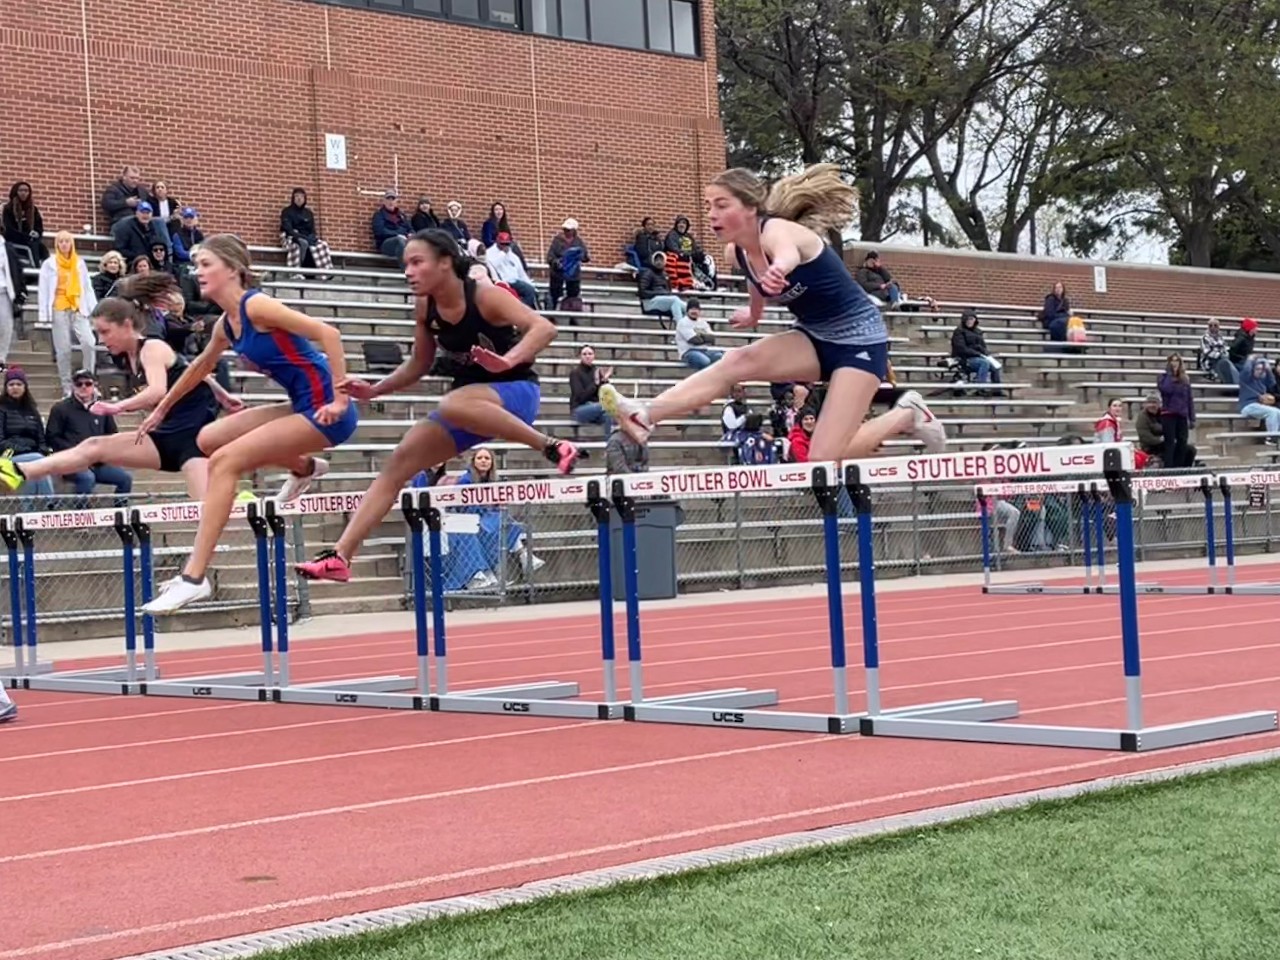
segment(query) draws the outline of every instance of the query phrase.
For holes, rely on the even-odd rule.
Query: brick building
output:
[[[506,202],[517,235],[538,257],[564,217],[577,217],[599,263],[614,263],[643,214],[665,223],[684,212],[699,230],[702,185],[724,164],[725,148],[717,101],[711,0],[216,0],[192,5],[165,0],[84,0],[55,0],[4,0],[0,43],[0,192],[17,179],[31,180],[47,229],[105,230],[100,193],[127,162],[141,166],[145,180],[165,179],[173,196],[199,206],[206,231],[231,230],[254,242],[276,242],[279,213],[295,184],[307,187],[324,236],[337,248],[370,250],[369,220],[385,187],[398,184],[405,209],[425,193],[441,216],[450,198],[464,202],[464,217],[477,233],[494,199]],[[345,136],[346,169],[327,169],[326,136]]]

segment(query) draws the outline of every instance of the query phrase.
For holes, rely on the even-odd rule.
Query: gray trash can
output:
[[[641,600],[673,598],[677,596],[676,528],[683,520],[683,510],[675,500],[645,500],[636,502],[635,531],[636,535],[638,570],[638,595]],[[614,510],[610,518],[612,577],[613,600],[625,600],[622,521]]]

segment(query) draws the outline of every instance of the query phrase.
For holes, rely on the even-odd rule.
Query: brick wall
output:
[[[1280,275],[1192,268],[927,249],[877,245],[885,265],[911,296],[931,295],[940,300],[978,303],[1024,305],[1041,303],[1056,280],[1064,282],[1074,306],[1087,310],[1150,311],[1154,313],[1213,314],[1227,319],[1251,316],[1259,319],[1280,317]],[[846,248],[846,262],[854,269],[860,267],[868,245]],[[1095,292],[1094,269],[1099,266],[1106,268],[1106,292]]]
[[[725,148],[716,99],[712,2],[701,3],[707,60],[690,60],[296,0],[214,0],[196,5],[163,0],[87,0],[88,84],[79,0],[3,0],[0,43],[0,168],[4,198],[13,179],[30,179],[47,229],[105,229],[99,201],[103,189],[126,163],[137,163],[147,180],[164,178],[173,196],[199,206],[206,231],[232,230],[252,242],[276,242],[279,211],[296,184],[307,188],[323,234],[336,248],[369,249],[369,219],[380,201],[357,191],[380,191],[398,179],[405,208],[428,194],[442,216],[448,199],[459,199],[476,234],[494,199],[505,201],[517,236],[539,257],[564,216],[576,216],[599,264],[614,262],[643,214],[666,222],[685,212],[700,229],[702,186],[724,164]],[[324,170],[324,133],[347,136],[348,170]]]

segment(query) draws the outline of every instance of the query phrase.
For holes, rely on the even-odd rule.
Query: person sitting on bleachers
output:
[[[1042,326],[1049,334],[1051,342],[1067,342],[1067,327],[1071,314],[1071,303],[1063,282],[1058,280],[1053,286],[1051,291],[1045,298],[1043,308],[1039,315]]]
[[[610,433],[613,426],[598,399],[599,387],[610,380],[612,373],[611,367],[602,369],[595,366],[595,351],[591,345],[584,345],[580,351],[580,363],[569,373],[570,395],[570,415],[578,424],[603,424],[606,438]]]
[[[575,218],[569,217],[563,222],[561,231],[554,236],[548,248],[547,259],[549,275],[549,294],[553,308],[581,312],[583,305],[581,299],[581,281],[582,267],[591,260],[587,246],[579,232],[579,224]]]
[[[729,442],[736,443],[745,426],[747,418],[751,411],[747,401],[745,385],[739,383],[732,387],[730,393],[730,399],[723,409],[721,420],[723,430],[722,440]]]
[[[99,398],[96,379],[93,373],[80,369],[74,374],[72,394],[55,404],[51,409],[46,429],[47,444],[53,452],[70,449],[93,437],[112,435],[119,431],[113,416],[93,414],[89,409]],[[84,508],[96,485],[101,484],[113,487],[118,497],[117,505],[124,505],[132,488],[133,476],[123,468],[109,464],[95,464],[76,473],[64,476],[64,480],[71,483],[79,500],[75,508]]]
[[[485,254],[485,262],[491,273],[500,281],[509,284],[524,304],[535,311],[538,307],[537,291],[522,262],[513,249],[513,238],[508,232],[498,232],[494,246],[489,247]]]
[[[93,275],[91,283],[96,297],[100,301],[111,295],[111,291],[117,282],[127,274],[127,265],[123,256],[117,250],[111,250],[102,255],[98,262],[99,269],[98,273]]]
[[[613,474],[647,472],[649,457],[647,447],[636,443],[619,428],[615,426],[610,434],[606,443],[605,451],[606,473]]]
[[[677,320],[675,326],[675,339],[679,358],[692,369],[700,370],[723,358],[724,351],[713,349],[714,334],[710,327],[709,322],[701,317],[701,307],[696,299],[690,299],[685,306],[685,316]]]
[[[795,423],[787,437],[790,450],[790,461],[800,463],[807,462],[813,433],[817,422],[817,414],[813,409],[806,407],[800,411]]]
[[[462,218],[463,206],[457,199],[448,202],[446,209],[448,215],[440,220],[439,228],[448,233],[455,239],[461,249],[467,250],[473,239],[469,226]]]
[[[153,209],[148,202],[144,201],[138,204],[132,216],[125,217],[113,224],[112,228],[113,248],[119,251],[128,262],[134,262],[138,256],[150,256],[153,244],[158,242],[167,247],[153,223]]]
[[[191,206],[185,206],[180,209],[178,225],[171,231],[172,261],[176,264],[190,265],[191,261],[191,252],[205,237],[199,226],[199,217],[197,209]]]
[[[167,185],[163,180],[155,180],[150,188],[148,201],[152,207],[154,216],[152,226],[165,244],[166,252],[170,252],[172,245],[171,232],[175,229],[179,218],[179,211],[182,207],[181,202],[169,196]]]
[[[1218,379],[1217,367],[1227,352],[1226,343],[1220,332],[1220,322],[1215,318],[1211,318],[1208,322],[1205,332],[1202,336],[1200,346],[1197,351],[1197,368],[1208,375],[1211,380]]]
[[[1164,445],[1164,429],[1161,417],[1161,399],[1158,393],[1147,394],[1142,406],[1134,417],[1134,425],[1138,438],[1139,449],[1148,457],[1148,465],[1152,463],[1152,458],[1159,458],[1163,467]],[[1188,468],[1195,464],[1197,453],[1195,444],[1187,443],[1183,462],[1167,465],[1174,468]]]
[[[868,294],[883,305],[896,306],[904,297],[899,284],[892,280],[891,274],[883,264],[877,251],[871,250],[864,256],[864,265],[855,273],[855,280]]]
[[[405,247],[412,231],[409,221],[398,208],[398,192],[394,189],[389,189],[384,192],[382,204],[372,217],[371,226],[375,250],[382,255],[401,263]]]
[[[780,462],[782,452],[771,434],[765,431],[769,426],[761,414],[748,414],[744,419],[744,424],[736,439],[733,458],[736,463],[743,465],[756,465]]]
[[[1280,443],[1280,410],[1277,406],[1276,389],[1276,379],[1266,359],[1260,355],[1251,356],[1240,374],[1238,408],[1243,416],[1263,421],[1267,435],[1266,443],[1274,445]]]
[[[1242,319],[1228,351],[1225,361],[1220,361],[1218,365],[1219,380],[1224,383],[1238,384],[1245,364],[1254,353],[1258,325],[1256,320],[1247,317]]]
[[[797,422],[799,413],[807,404],[810,391],[804,384],[791,384],[776,395],[774,404],[769,411],[769,419],[772,425],[774,435],[786,439]]]
[[[674,256],[681,266],[680,277],[685,277],[687,266],[688,285],[699,290],[713,289],[715,273],[714,263],[690,232],[690,220],[682,215],[676,218],[665,239],[664,248],[668,254]],[[683,289],[683,282],[678,284],[673,280],[673,286],[677,289]]]
[[[143,275],[151,273],[153,269],[153,263],[150,254],[136,256],[129,261],[128,275],[134,275],[141,274]]]
[[[663,241],[655,221],[652,217],[646,217],[642,220],[640,230],[634,235],[633,246],[637,259],[637,270],[642,270],[648,264],[652,263],[654,253],[662,252],[664,248]]]
[[[40,211],[34,201],[31,184],[23,179],[11,185],[8,201],[0,212],[4,240],[18,251],[20,257],[33,267],[38,268],[49,255],[43,240],[44,225]]]
[[[511,235],[512,231],[504,203],[496,201],[491,205],[490,214],[482,225],[481,240],[486,248],[493,247],[497,242],[498,234],[505,233]]]
[[[286,264],[291,270],[309,266],[322,270],[332,269],[332,256],[329,244],[318,236],[313,212],[307,207],[308,197],[306,189],[298,185],[292,189],[290,203],[281,210],[280,225],[281,248],[286,252]]]
[[[686,306],[683,300],[673,293],[666,270],[667,260],[665,253],[659,251],[652,254],[648,266],[640,271],[637,279],[639,299],[643,310],[652,313],[669,313],[677,324],[685,318]]]
[[[133,164],[123,168],[119,178],[105,188],[101,201],[102,208],[111,226],[133,215],[139,206],[148,199],[148,194],[142,182],[140,169]]]
[[[430,199],[425,196],[420,196],[416,209],[411,218],[411,227],[415,233],[427,229],[438,229],[440,225],[440,220],[434,213]]]
[[[150,254],[153,269],[162,273],[168,273],[177,278],[177,266],[169,259],[168,250],[162,242],[156,241],[152,246]]]
[[[953,357],[963,362],[968,369],[975,374],[979,383],[993,382],[997,384],[1001,383],[1001,363],[989,354],[983,333],[979,328],[979,321],[976,311],[968,307],[962,312],[959,324],[953,332],[951,344],[951,352]]]
[[[0,451],[12,451],[8,455],[14,462],[23,463],[41,459],[49,453],[43,420],[28,387],[27,377],[23,368],[14,366],[6,370],[4,396],[0,398]],[[19,495],[44,498],[35,505],[36,510],[46,508],[54,492],[51,478],[44,477],[36,481],[23,483],[18,490]],[[30,504],[24,504],[24,508],[30,508]]]

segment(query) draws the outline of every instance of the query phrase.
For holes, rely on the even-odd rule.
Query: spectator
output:
[[[154,216],[153,227],[164,243],[167,252],[172,249],[171,231],[171,223],[176,227],[182,205],[175,199],[169,197],[166,182],[158,180],[152,184],[148,201],[152,208]]]
[[[563,310],[581,310],[581,271],[584,264],[591,262],[587,246],[579,234],[579,225],[577,220],[571,217],[563,222],[561,231],[552,240],[548,250],[547,259],[549,274],[550,297],[552,304]],[[567,294],[562,302],[562,294]]]
[[[1043,328],[1049,333],[1051,341],[1066,342],[1067,336],[1067,327],[1071,314],[1071,304],[1064,285],[1060,280],[1053,284],[1051,292],[1045,298],[1043,308],[1040,314],[1040,320]]]
[[[711,348],[714,343],[714,334],[706,320],[702,319],[699,302],[691,299],[685,307],[685,316],[676,320],[675,339],[679,358],[688,366],[695,370],[703,369],[722,358],[724,351]]]
[[[411,225],[398,208],[398,192],[389,188],[384,194],[382,206],[374,213],[372,220],[372,232],[376,251],[385,256],[401,263],[404,249],[408,239],[412,233]]]
[[[1166,371],[1159,380],[1158,387],[1162,400],[1162,409],[1161,413],[1165,443],[1163,463],[1167,465],[1180,464],[1185,461],[1188,449],[1189,430],[1195,426],[1195,410],[1190,381],[1181,357],[1175,353],[1168,356]]]
[[[1197,351],[1197,367],[1212,379],[1218,379],[1218,366],[1221,360],[1226,356],[1227,350],[1225,342],[1220,332],[1220,322],[1215,318],[1208,321],[1206,332],[1202,335],[1200,347]]]
[[[744,465],[770,464],[779,462],[781,458],[777,443],[768,431],[770,427],[760,413],[750,413],[744,417],[741,430],[736,433],[734,440],[734,458],[737,463]]]
[[[420,196],[417,206],[411,220],[412,231],[416,233],[426,229],[440,229],[440,219],[434,214],[430,199],[425,196]]]
[[[140,256],[150,257],[152,248],[154,244],[163,242],[153,223],[153,210],[149,203],[144,201],[138,204],[132,216],[123,218],[115,223],[112,228],[113,248],[119,251],[128,262],[132,263]]]
[[[640,272],[637,279],[639,299],[643,310],[652,313],[670,313],[677,325],[685,318],[686,308],[684,301],[672,292],[668,276],[666,272],[667,260],[666,254],[660,251],[653,254],[648,266]]]
[[[769,417],[775,437],[787,438],[798,419],[798,412],[806,406],[809,396],[809,388],[802,384],[791,384],[776,395],[774,407],[770,408]]]
[[[23,269],[15,251],[4,238],[0,236],[0,371],[7,367],[7,355],[12,342],[17,312],[25,302],[26,294],[26,287]]]
[[[721,418],[723,431],[722,439],[726,441],[737,442],[739,435],[744,429],[750,410],[747,402],[745,385],[738,383],[731,388],[729,401],[724,407]]]
[[[87,267],[76,251],[73,235],[65,230],[55,236],[55,253],[39,269],[39,320],[51,326],[55,358],[64,397],[72,392],[71,338],[73,330],[81,348],[82,367],[91,373],[95,370],[96,342],[90,319],[97,302]]]
[[[44,229],[41,213],[34,202],[31,184],[26,181],[17,181],[11,187],[8,201],[0,212],[0,220],[3,226],[3,237],[30,266],[38,268],[49,255],[42,238]]]
[[[30,462],[41,459],[50,452],[47,445],[43,421],[28,388],[27,376],[21,367],[10,367],[5,373],[5,394],[0,400],[0,450],[12,451],[12,460],[19,463]],[[25,496],[43,496],[48,501],[54,493],[51,479],[45,477],[33,482],[23,483],[17,492]]]
[[[1164,430],[1161,418],[1161,397],[1157,392],[1146,396],[1142,407],[1135,416],[1134,424],[1138,437],[1139,448],[1148,458],[1159,457],[1163,466],[1171,468],[1188,468],[1195,465],[1197,453],[1196,447],[1188,442],[1183,463],[1164,464]]]
[[[113,227],[118,222],[134,214],[139,205],[147,200],[147,194],[141,185],[141,173],[137,166],[130,165],[123,168],[119,179],[108,186],[104,192],[102,199],[102,205],[109,227]]]
[[[71,449],[89,438],[116,434],[118,429],[113,416],[92,413],[90,408],[99,397],[96,379],[92,371],[80,370],[74,374],[72,394],[55,404],[51,409],[46,430],[46,441],[52,452]],[[117,504],[123,506],[132,488],[133,479],[130,473],[122,468],[108,464],[96,464],[63,478],[73,485],[74,493],[81,498],[79,506],[83,507],[97,483],[113,487],[118,497]]]
[[[512,231],[508,219],[505,206],[502,202],[496,201],[492,204],[489,216],[482,226],[482,242],[486,248],[491,247],[497,242],[497,238],[500,233],[511,235]]]
[[[1267,435],[1267,443],[1274,445],[1280,441],[1280,410],[1277,406],[1276,395],[1276,379],[1264,357],[1256,355],[1249,359],[1240,374],[1238,408],[1242,415],[1263,421]],[[1166,436],[1169,427],[1166,422]]]
[[[953,332],[951,344],[951,352],[953,357],[963,362],[968,370],[975,374],[979,383],[1001,383],[1001,363],[989,354],[983,333],[979,328],[978,316],[971,307],[962,312],[959,324]]]
[[[111,295],[111,291],[119,280],[126,275],[127,269],[126,261],[119,251],[111,250],[102,255],[99,261],[99,272],[92,277],[92,286],[97,300],[101,300]]]
[[[479,515],[479,534],[451,534],[445,579],[446,589],[490,589],[500,582],[496,575],[501,563],[501,552],[503,548],[527,577],[544,565],[546,561],[534,555],[528,544],[522,525],[513,520],[498,507],[461,507],[455,512]],[[452,482],[458,484],[477,484],[498,482],[499,477],[492,449],[479,447],[473,451],[471,463],[466,471]]]
[[[1095,442],[1104,443],[1118,443],[1122,441],[1122,423],[1124,412],[1124,403],[1122,399],[1114,398],[1108,404],[1107,411],[1095,424]]]
[[[648,448],[637,443],[629,437],[619,427],[614,427],[607,440],[605,450],[606,472],[610,474],[633,473],[647,472],[648,467]]]
[[[642,220],[640,230],[634,235],[633,246],[637,259],[635,265],[638,272],[653,262],[653,253],[662,252],[664,248],[663,241],[653,217],[646,217]]]
[[[163,243],[157,239],[152,245],[150,257],[153,268],[157,271],[177,276],[175,265],[169,260],[167,249]]]
[[[537,291],[522,262],[512,249],[512,236],[505,231],[497,234],[495,244],[487,249],[485,256],[485,262],[492,274],[500,281],[509,284],[522,302],[531,309],[537,310]]]
[[[603,424],[606,437],[612,431],[612,424],[598,399],[599,387],[611,380],[612,368],[599,369],[595,365],[595,352],[593,346],[585,345],[580,349],[580,362],[570,373],[570,415],[578,424]]]
[[[150,253],[134,257],[129,264],[129,275],[145,275],[152,272],[153,265]]]
[[[708,258],[690,231],[690,223],[687,217],[681,215],[676,218],[665,239],[664,249],[677,262],[673,265],[669,257],[668,269],[672,274],[672,284],[675,289],[694,287],[707,290],[712,284],[710,279],[714,272],[714,267],[708,270],[706,264]]]
[[[1219,380],[1224,383],[1239,384],[1241,377],[1241,373],[1245,363],[1254,353],[1258,323],[1252,318],[1243,318],[1228,351],[1226,362],[1219,362],[1218,369]]]
[[[171,262],[178,264],[186,264],[191,262],[191,252],[205,237],[199,226],[199,214],[196,208],[184,205],[179,212],[179,223],[171,233]]]
[[[811,408],[805,407],[800,413],[788,436],[791,462],[807,462],[813,432],[816,426],[817,415]]]
[[[871,250],[864,256],[864,266],[856,272],[855,279],[864,290],[883,305],[896,306],[904,297],[899,284],[892,280],[891,274],[883,264],[877,251]]]
[[[462,249],[466,250],[472,239],[472,235],[466,222],[461,219],[463,211],[463,206],[458,200],[451,200],[447,205],[447,217],[440,221],[440,228],[455,238]]]
[[[281,245],[285,252],[288,269],[294,270],[308,266],[325,271],[332,269],[332,258],[329,244],[318,236],[314,215],[308,206],[308,195],[305,189],[299,186],[292,189],[290,204],[282,209],[280,219]],[[381,246],[377,239],[377,227],[379,210],[374,219],[375,240],[381,253]],[[384,193],[384,210],[386,205]],[[395,191],[387,191],[393,195]]]

